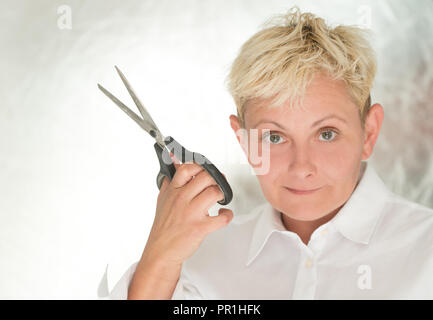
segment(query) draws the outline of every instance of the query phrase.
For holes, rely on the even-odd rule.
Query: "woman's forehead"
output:
[[[246,110],[245,115],[245,121],[251,124],[263,119],[278,120],[290,119],[291,118],[299,120],[306,119],[322,118],[331,115],[336,115],[337,117],[346,118],[354,117],[358,115],[357,107],[352,103],[343,100],[341,103],[320,103],[306,104],[294,106],[285,105],[277,107],[261,106],[253,106]]]
[[[339,81],[320,78],[314,81],[307,89],[300,103],[291,104],[287,102],[279,106],[273,106],[269,104],[270,99],[263,99],[257,98],[253,99],[246,104],[244,115],[245,121],[250,123],[264,117],[268,118],[277,119],[302,113],[302,116],[324,117],[330,114],[336,114],[342,117],[347,117],[351,115],[357,115],[358,111],[358,107],[353,102],[346,89],[345,85]]]

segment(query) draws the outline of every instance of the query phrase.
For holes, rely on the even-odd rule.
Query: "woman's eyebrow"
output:
[[[314,122],[311,126],[311,128],[313,128],[322,122],[328,119],[333,118],[337,119],[341,121],[346,124],[347,124],[347,121],[343,118],[335,114],[331,114],[321,119]],[[274,121],[266,119],[263,119],[261,120],[252,127],[255,128],[260,124],[263,123],[271,123],[284,130],[286,130],[286,128],[280,124]]]
[[[265,119],[263,119],[261,120],[252,127],[252,128],[256,128],[262,123],[271,123],[284,130],[286,130],[286,128],[278,123],[274,121]]]
[[[338,119],[339,120],[345,123],[346,125],[347,123],[347,121],[343,118],[335,114],[331,114],[313,123],[311,127],[312,128],[316,126],[325,120],[332,118]]]

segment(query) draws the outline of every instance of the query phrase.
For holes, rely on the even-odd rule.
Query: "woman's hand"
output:
[[[208,234],[227,225],[233,219],[233,213],[230,209],[220,208],[218,216],[208,216],[208,210],[225,197],[214,180],[207,171],[197,164],[193,163],[186,163],[180,164],[171,153],[176,170],[171,182],[165,176],[157,200],[155,219],[143,254],[142,259],[156,259],[170,265],[180,265],[198,249],[201,243]]]
[[[181,272],[182,263],[198,249],[201,243],[208,234],[227,225],[233,217],[232,211],[228,209],[219,209],[219,216],[209,216],[208,211],[217,201],[222,200],[224,196],[212,177],[200,166],[194,163],[188,163],[180,164],[171,154],[176,170],[171,181],[164,177],[157,200],[156,212],[152,228],[147,242],[128,289],[128,299],[171,299]]]

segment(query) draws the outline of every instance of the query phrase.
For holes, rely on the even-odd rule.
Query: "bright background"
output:
[[[114,68],[117,64],[128,78],[163,133],[174,137],[188,149],[204,154],[225,173],[234,190],[235,198],[229,206],[238,215],[246,214],[254,206],[264,200],[256,179],[251,173],[229,124],[229,115],[235,113],[235,105],[222,83],[242,43],[255,33],[263,22],[273,14],[282,13],[295,4],[324,18],[331,24],[355,24],[372,29],[375,36],[372,42],[378,56],[379,67],[372,98],[384,106],[386,117],[371,162],[391,190],[412,200],[433,208],[433,39],[433,1],[352,1],[222,0],[71,1],[28,1],[3,0],[0,5],[1,72],[0,83],[0,285],[0,299],[94,299],[108,263],[108,288],[112,287],[129,265],[140,257],[153,221],[158,191],[155,180],[159,167],[151,138],[98,90],[96,84],[100,83],[130,106],[134,106]],[[65,4],[71,9],[72,29],[58,28],[63,15],[56,10]],[[107,288],[102,280],[99,292]]]

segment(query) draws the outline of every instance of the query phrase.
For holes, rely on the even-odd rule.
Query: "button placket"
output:
[[[321,250],[322,251],[328,237],[329,233],[328,228],[325,228],[321,230],[317,230],[312,236],[311,240],[308,245],[309,248],[313,251],[316,256],[320,254]]]
[[[293,293],[293,299],[312,299],[314,298],[317,282],[317,261],[323,249],[329,235],[329,227],[324,227],[324,228],[317,230],[313,233],[308,245],[302,244],[300,245],[301,255],[301,259],[299,263],[298,272]]]
[[[311,258],[307,258],[305,261],[304,267],[305,266],[306,268],[310,268],[313,264],[313,259]]]
[[[295,282],[292,297],[292,299],[313,299],[314,297],[316,286],[316,273],[314,259],[314,253],[311,249],[306,246],[300,246],[301,253]]]

